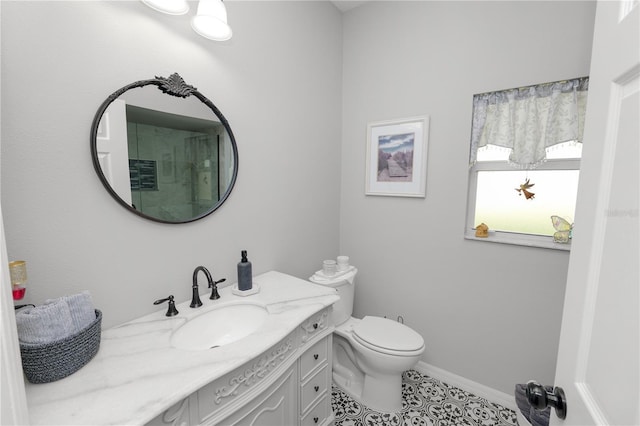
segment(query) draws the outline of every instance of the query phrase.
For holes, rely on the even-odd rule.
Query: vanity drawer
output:
[[[301,422],[301,426],[319,426],[327,424],[329,420],[333,417],[329,404],[329,395],[327,394],[320,400],[318,404],[309,411],[306,415],[302,417]]]
[[[300,359],[300,376],[302,380],[306,379],[309,374],[310,374],[327,360],[328,346],[328,338],[325,338],[316,343],[303,354]]]
[[[301,384],[301,413],[306,412],[309,408],[319,397],[327,394],[328,383],[327,366],[326,364],[318,373],[312,376]]]
[[[322,331],[326,330],[330,325],[330,307],[321,311],[307,319],[301,326],[302,331],[301,342],[303,345],[310,341]]]

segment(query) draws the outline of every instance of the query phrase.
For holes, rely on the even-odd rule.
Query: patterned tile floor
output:
[[[335,417],[335,426],[517,426],[516,415],[514,411],[476,396],[463,390],[422,374],[414,370],[410,370],[403,373],[402,391],[403,395],[403,407],[401,413],[391,414],[385,414],[374,411],[355,401],[340,389],[334,385],[332,389],[332,406]]]

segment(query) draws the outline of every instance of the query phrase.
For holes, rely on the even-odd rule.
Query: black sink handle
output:
[[[168,310],[166,314],[166,316],[174,316],[178,314],[179,313],[175,306],[174,295],[170,295],[166,298],[157,300],[152,304],[157,305],[168,301]]]

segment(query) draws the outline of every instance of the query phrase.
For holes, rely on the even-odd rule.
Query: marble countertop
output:
[[[271,271],[253,278],[261,286],[258,293],[245,297],[233,295],[230,286],[220,289],[221,298],[213,302],[202,294],[203,307],[195,309],[189,307],[190,300],[176,305],[180,313],[174,317],[166,317],[166,303],[156,312],[112,328],[103,330],[100,350],[91,362],[75,373],[61,380],[45,384],[26,384],[30,424],[63,425],[105,425],[109,424],[128,425],[145,424],[167,408],[209,383],[259,355],[288,334],[308,317],[338,301],[336,289],[320,286],[279,272]],[[263,326],[254,333],[236,342],[212,350],[186,351],[171,347],[170,338],[174,330],[191,318],[223,305],[240,301],[263,304],[270,313]],[[225,325],[212,324],[213,327]]]

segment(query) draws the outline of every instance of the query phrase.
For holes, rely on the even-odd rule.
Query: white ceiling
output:
[[[356,1],[354,0],[332,0],[332,2],[341,12],[345,12],[352,9],[357,7],[367,2],[367,0]]]

